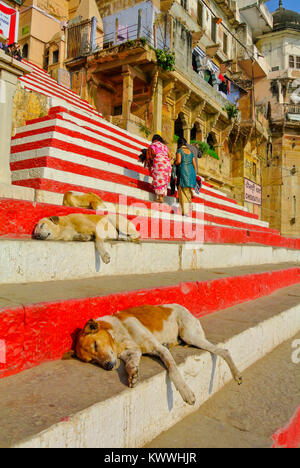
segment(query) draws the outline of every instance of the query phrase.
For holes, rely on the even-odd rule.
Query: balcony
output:
[[[239,46],[238,61],[239,65],[247,75],[247,76],[252,78],[252,72],[255,78],[262,78],[268,75],[270,71],[270,68],[266,61],[259,51],[256,46],[252,44],[247,47],[248,52],[243,48]],[[254,60],[253,65],[253,72],[252,69],[252,62],[251,58],[255,59]]]
[[[288,104],[284,104],[284,112],[287,120],[289,121],[300,122],[300,106],[298,105]]]
[[[253,38],[255,39],[259,36],[265,33],[272,31],[273,27],[273,17],[267,7],[263,4],[261,0],[237,0],[238,5],[241,17],[244,17],[247,22],[250,26],[253,31]]]

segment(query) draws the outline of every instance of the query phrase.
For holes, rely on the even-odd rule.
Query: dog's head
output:
[[[76,354],[79,359],[87,363],[96,363],[106,370],[113,370],[117,364],[117,355],[116,344],[109,331],[113,328],[108,322],[100,321],[90,320],[79,335],[76,344]]]
[[[59,217],[55,216],[51,217],[40,220],[36,227],[34,231],[34,236],[36,239],[43,240],[55,240],[57,237],[60,231],[59,221]]]

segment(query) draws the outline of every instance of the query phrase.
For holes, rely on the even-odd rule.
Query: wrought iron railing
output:
[[[103,48],[114,47],[126,42],[131,41],[138,39],[145,39],[150,46],[154,48],[165,49],[169,49],[167,41],[162,39],[159,35],[160,31],[156,32],[147,28],[143,25],[142,27],[137,24],[129,26],[119,25],[117,29],[109,34],[105,34],[103,40]]]

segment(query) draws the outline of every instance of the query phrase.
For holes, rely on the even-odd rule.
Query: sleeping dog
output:
[[[63,204],[64,206],[75,207],[89,209],[96,211],[99,210],[108,210],[105,204],[99,196],[93,193],[77,194],[73,192],[68,192],[64,194]]]
[[[118,215],[114,217],[82,214],[72,214],[65,216],[54,216],[40,220],[34,231],[34,238],[47,241],[77,241],[86,242],[94,240],[98,253],[105,264],[109,264],[111,259],[104,245],[104,240],[128,240],[132,242],[139,242],[140,237],[133,223],[129,221],[125,217]]]
[[[143,306],[130,309],[120,312],[113,316],[107,316],[88,322],[77,338],[75,353],[80,360],[87,363],[95,363],[107,370],[111,370],[116,367],[118,358],[124,361],[129,381],[129,385],[132,389],[138,384],[140,360],[143,354],[157,356],[163,361],[175,386],[185,402],[191,405],[195,405],[195,396],[182,377],[170,352],[167,347],[175,345],[182,339],[186,344],[208,351],[221,357],[226,361],[234,378],[240,386],[242,378],[228,351],[217,347],[206,340],[204,332],[200,323],[189,311],[179,304],[160,306]]]

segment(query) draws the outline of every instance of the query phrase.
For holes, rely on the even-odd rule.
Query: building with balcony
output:
[[[259,215],[261,206],[250,202],[245,195],[245,184],[247,180],[261,188],[261,161],[266,160],[266,150],[269,137],[268,130],[267,108],[255,106],[256,86],[269,74],[269,65],[254,44],[256,39],[272,29],[273,18],[263,4],[254,0],[215,0],[208,3],[204,0],[126,0],[121,2],[113,0],[55,0],[46,3],[42,0],[24,0],[21,11],[20,38],[25,57],[45,69],[60,83],[70,88],[100,111],[107,120],[135,134],[149,137],[158,132],[163,135],[172,150],[176,151],[175,136],[185,136],[189,142],[194,140],[208,143],[214,157],[206,155],[199,161],[199,173],[213,184],[236,198],[239,203]],[[40,106],[36,106],[31,118],[40,115]]]
[[[103,46],[91,52],[68,58],[65,64],[71,75],[72,89],[95,105],[105,118],[131,132],[148,137],[158,132],[164,136],[171,148],[175,151],[174,136],[185,136],[188,140],[207,141],[217,157],[204,156],[199,162],[199,172],[213,184],[234,195],[240,204],[245,204],[256,214],[260,214],[260,206],[245,202],[244,185],[246,178],[260,186],[261,178],[260,164],[265,155],[265,149],[268,138],[267,121],[262,113],[256,112],[254,104],[254,80],[267,76],[268,66],[253,45],[251,23],[247,28],[247,46],[238,40],[246,20],[240,14],[238,2],[216,0],[208,5],[201,0],[172,0],[129,1],[125,2],[97,0],[97,4],[103,23]],[[255,30],[261,33],[269,28],[269,17],[263,25]],[[237,105],[241,111],[233,119],[231,112]]]
[[[268,107],[268,117],[270,122],[271,136],[267,158],[263,166],[263,216],[265,220],[269,221],[272,227],[291,237],[300,237],[300,220],[299,216],[300,198],[300,13],[284,9],[283,1],[279,0],[279,7],[273,14],[274,26],[272,31],[257,37],[257,46],[265,57],[270,67],[270,71],[265,84],[263,81],[257,89],[257,102],[263,107]]]

